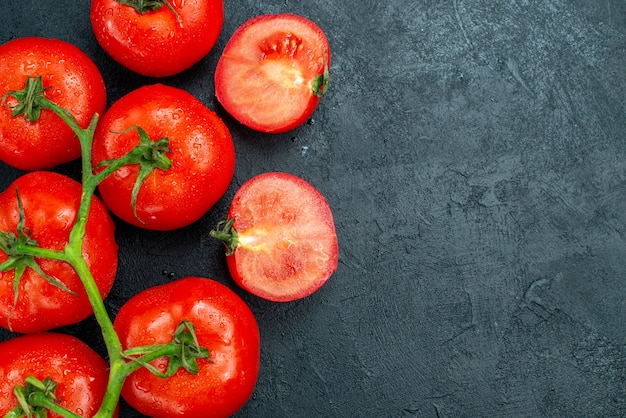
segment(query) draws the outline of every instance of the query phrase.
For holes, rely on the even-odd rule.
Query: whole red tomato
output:
[[[312,115],[322,96],[326,94],[329,82],[330,50],[329,43],[322,29],[309,19],[294,14],[259,15],[247,21],[236,30],[228,42],[219,60],[215,73],[215,85],[217,98],[227,111],[242,124],[259,131],[273,133],[283,132],[299,126]]]
[[[112,58],[125,67],[140,74],[156,77],[162,77],[176,74],[187,69],[207,55],[217,41],[223,25],[224,15],[223,0],[157,0],[148,2],[137,0],[92,0],[91,5],[91,22],[96,38],[102,47]]]
[[[17,337],[0,343],[0,404],[0,416],[4,416],[19,403],[13,393],[15,386],[24,386],[26,377],[32,376],[41,381],[49,377],[58,385],[55,392],[59,404],[81,416],[90,417],[97,411],[105,394],[108,378],[108,365],[95,351],[75,337],[58,333],[42,333]],[[59,417],[58,413],[48,413],[48,417]]]
[[[42,271],[75,293],[70,293],[52,284],[32,268],[26,268],[19,282],[17,304],[14,303],[15,294],[14,289],[15,268],[0,272],[0,326],[21,333],[34,333],[78,322],[89,316],[93,311],[78,275],[70,265],[64,262],[47,259],[34,259]],[[20,214],[16,193],[18,191],[24,214],[24,232],[42,248],[62,250],[68,242],[70,231],[75,222],[82,192],[81,184],[66,176],[51,172],[36,171],[21,176],[0,194],[0,231],[17,236]],[[106,297],[113,284],[117,269],[118,249],[114,234],[115,226],[103,203],[94,197],[89,213],[82,251],[102,296]],[[0,266],[8,259],[7,254],[0,249]]]
[[[210,350],[210,358],[198,360],[199,372],[195,375],[180,368],[173,376],[166,378],[157,377],[145,368],[138,369],[127,378],[121,394],[129,404],[144,414],[154,417],[228,417],[242,407],[253,393],[260,366],[260,337],[256,319],[246,304],[230,289],[214,280],[196,277],[187,277],[169,283],[148,289],[132,297],[120,310],[114,322],[114,326],[125,349],[138,346],[169,343],[178,325],[184,320],[191,321],[194,325],[199,345]],[[160,370],[167,369],[167,359],[162,358],[150,363]]]
[[[45,97],[73,114],[81,127],[86,127],[95,113],[104,113],[106,105],[106,92],[104,82],[98,69],[88,56],[75,46],[64,41],[35,37],[28,37],[10,41],[0,46],[0,96],[13,91],[24,89],[27,78],[41,76]],[[16,168],[23,170],[33,170],[46,169],[79,158],[81,153],[80,145],[73,132],[59,117],[50,110],[42,110],[36,122],[32,122],[24,116],[12,116],[12,108],[19,102],[12,96],[5,96],[0,111],[0,160]]]
[[[227,265],[235,282],[248,291],[260,297],[277,302],[288,302],[308,296],[320,288],[338,268],[338,242],[331,210],[326,200],[317,189],[300,177],[281,172],[271,172],[255,176],[243,184],[235,194],[228,213],[229,221],[222,231],[213,231],[212,235],[223,240],[228,246]]]
[[[125,166],[104,180],[99,187],[102,199],[112,212],[128,223],[148,229],[169,230],[186,226],[197,220],[221,198],[228,188],[234,174],[235,160],[234,146],[228,129],[220,118],[189,93],[177,88],[158,84],[142,87],[121,98],[111,106],[98,125],[93,144],[93,162],[97,165],[101,161],[121,157],[141,142],[138,130],[131,128],[138,126],[153,140],[168,138],[170,151],[165,154],[172,161],[169,170],[154,169],[142,184],[136,199],[136,217],[132,205],[132,193],[139,171],[138,165]]]

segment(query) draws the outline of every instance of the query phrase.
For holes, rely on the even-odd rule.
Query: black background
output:
[[[480,416],[579,417],[624,417],[626,406],[626,2],[579,0],[306,0],[226,1],[223,33],[211,53],[191,70],[159,81],[188,90],[223,117],[234,137],[238,166],[229,192],[207,215],[193,226],[167,233],[144,231],[118,222],[120,264],[118,280],[106,302],[113,315],[131,294],[174,277],[196,275],[214,278],[237,290],[257,316],[262,336],[261,372],[255,392],[238,417],[476,417]],[[284,304],[266,302],[237,289],[227,273],[222,246],[207,233],[222,218],[237,187],[256,174],[274,170],[290,172],[308,180],[326,196],[333,210],[340,243],[339,270],[321,290],[305,300]],[[288,12],[308,16],[326,31],[331,45],[331,88],[309,123],[287,134],[263,135],[238,125],[214,99],[213,70],[228,38],[241,23],[258,14]],[[98,64],[107,84],[109,105],[132,89],[158,81],[135,75],[117,65],[99,47],[90,29],[88,1],[0,1],[0,42],[31,35],[59,38],[76,44]],[[79,336],[103,354],[96,322],[90,319],[62,330]],[[22,173],[0,163],[0,187],[4,189]],[[56,170],[78,177],[78,165],[69,163]],[[121,417],[139,416],[123,404]]]

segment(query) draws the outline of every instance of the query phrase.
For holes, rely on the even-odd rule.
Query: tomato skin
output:
[[[50,376],[58,385],[55,394],[61,401],[61,405],[82,416],[92,416],[98,409],[105,395],[108,378],[108,365],[95,351],[78,339],[69,335],[50,332],[20,336],[0,343],[0,413],[0,417],[4,415],[19,403],[13,393],[13,388],[18,385],[24,386],[25,377],[32,376],[42,381]],[[59,417],[59,415],[49,412],[48,417]]]
[[[186,91],[160,84],[142,87],[123,97],[113,104],[101,120],[95,135],[92,154],[94,165],[103,160],[121,157],[140,143],[136,129],[124,134],[118,134],[133,126],[140,126],[154,140],[168,136],[171,151],[166,155],[173,161],[170,170],[154,170],[144,182],[138,195],[136,205],[138,220],[133,213],[131,203],[132,190],[139,170],[137,165],[124,167],[118,170],[100,184],[99,189],[102,199],[112,212],[128,223],[144,228],[158,230],[170,230],[187,226],[201,217],[221,198],[228,188],[234,174],[235,162],[234,146],[229,130],[219,117]]]
[[[27,76],[42,76],[44,88],[48,88],[45,93],[45,97],[66,109],[75,116],[80,126],[84,128],[88,125],[95,113],[102,114],[106,106],[106,94],[105,85],[99,70],[90,58],[75,46],[64,41],[35,37],[14,39],[0,46],[0,97],[7,92],[24,89]],[[2,106],[0,110],[0,160],[18,169],[28,171],[46,169],[79,158],[81,152],[80,145],[73,132],[59,117],[50,110],[43,110],[38,121],[32,124],[22,116],[13,117],[9,108]],[[11,97],[5,102],[13,107],[18,101]]]
[[[236,30],[229,40],[218,62],[215,73],[216,96],[225,109],[236,119],[243,124],[258,131],[270,133],[278,133],[290,130],[304,123],[314,112],[320,100],[319,96],[314,93],[313,83],[330,65],[330,47],[324,32],[313,22],[301,16],[290,14],[266,14],[249,19]]]
[[[181,321],[188,320],[193,322],[200,346],[209,348],[211,362],[203,359],[198,360],[199,371],[196,376],[182,369],[167,379],[156,377],[143,367],[127,377],[121,394],[129,404],[144,414],[157,418],[178,416],[193,417],[207,416],[218,417],[230,416],[244,405],[254,391],[260,366],[260,335],[255,317],[243,300],[227,287],[214,280],[196,277],[186,277],[166,284],[150,288],[136,295],[123,305],[115,319],[114,326],[125,349],[136,346],[169,343],[176,328]],[[159,359],[152,363],[159,368],[167,366],[167,359]]]
[[[288,302],[308,296],[318,290],[338,268],[338,243],[332,213],[326,200],[316,188],[301,178],[284,172],[270,172],[255,176],[243,184],[234,195],[228,214],[229,219],[235,218],[234,227],[237,232],[239,244],[232,255],[227,256],[227,264],[234,281],[244,289],[262,298],[277,302]]]
[[[93,311],[78,275],[68,263],[41,258],[39,265],[44,272],[60,281],[79,296],[71,294],[52,285],[32,269],[27,268],[20,280],[17,305],[13,311],[14,299],[13,285],[14,270],[0,272],[0,326],[21,333],[34,333],[76,323],[88,317]],[[66,176],[54,172],[34,171],[19,177],[0,195],[0,231],[16,233],[19,215],[15,190],[17,187],[25,215],[25,225],[31,237],[43,248],[62,250],[69,240],[70,231],[74,224],[82,192],[81,184]],[[116,275],[118,259],[118,249],[114,234],[115,226],[103,203],[94,197],[90,210],[83,246],[83,254],[103,298],[107,295],[113,284]],[[0,265],[8,256],[0,250]]]
[[[131,7],[119,3],[115,0],[92,0],[90,16],[93,30],[97,40],[105,51],[116,61],[130,70],[146,76],[159,77],[174,75],[187,69],[207,55],[217,41],[223,25],[224,17],[223,0],[170,0],[170,3],[179,15],[180,23],[173,12],[165,6],[156,11],[151,11],[141,14]]]

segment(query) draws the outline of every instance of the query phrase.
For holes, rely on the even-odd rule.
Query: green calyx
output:
[[[139,145],[134,148],[131,152],[121,159],[107,160],[100,162],[97,166],[110,166],[114,164],[116,166],[138,164],[139,168],[138,176],[133,188],[131,196],[131,203],[135,218],[144,223],[137,215],[136,206],[137,197],[141,186],[151,172],[156,169],[167,170],[171,167],[171,160],[167,157],[166,153],[171,151],[169,147],[169,140],[166,136],[153,142],[148,135],[141,127],[134,126],[118,134],[124,134],[135,129],[139,135]]]
[[[44,94],[45,90],[41,76],[35,77],[28,77],[24,89],[7,92],[2,97],[2,105],[8,108],[12,109],[12,117],[23,116],[32,123],[35,123],[39,118],[42,110],[47,107],[41,103],[41,99],[45,99]],[[18,104],[14,106],[9,106],[7,103],[7,99],[12,96],[18,101]]]
[[[0,248],[8,257],[0,266],[0,272],[14,271],[13,289],[14,297],[13,310],[17,305],[19,290],[19,284],[22,277],[27,268],[30,268],[51,284],[73,295],[78,296],[78,294],[69,289],[61,282],[57,279],[45,273],[38,264],[34,256],[27,251],[28,249],[37,248],[37,241],[33,240],[28,234],[28,230],[25,226],[25,216],[22,203],[16,188],[16,196],[18,204],[19,215],[19,219],[17,227],[17,234],[10,232],[0,231]],[[10,328],[10,315],[8,320]]]
[[[163,344],[148,346],[137,347],[126,350],[121,354],[131,362],[129,364],[133,370],[137,368],[144,367],[157,376],[163,378],[171,377],[181,368],[192,374],[197,374],[199,370],[198,359],[206,359],[210,361],[210,353],[207,348],[200,346],[195,331],[193,324],[189,321],[182,321],[175,330],[172,342],[168,344]],[[164,373],[149,362],[161,357],[168,357],[169,361],[166,371]]]
[[[48,417],[48,411],[54,412],[65,417],[78,417],[80,416],[59,405],[60,400],[56,396],[57,383],[50,378],[47,378],[41,381],[32,376],[25,378],[25,386],[16,386],[14,389],[14,394],[18,400],[18,405],[9,411],[4,418],[20,418],[25,417],[44,418]]]
[[[176,17],[177,21],[180,21],[180,17],[171,4],[168,0],[116,0],[118,3],[129,6],[135,9],[138,13],[143,14],[161,9],[165,5]]]
[[[226,246],[226,255],[229,256],[233,254],[238,245],[238,234],[234,227],[235,218],[232,218],[226,221],[220,221],[214,230],[210,231],[210,236],[219,240]]]
[[[318,74],[313,81],[312,86],[313,94],[320,98],[321,98],[327,94],[329,87],[331,81],[329,72],[328,61],[324,57],[324,70],[322,74]]]

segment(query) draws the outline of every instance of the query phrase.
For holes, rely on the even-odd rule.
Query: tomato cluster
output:
[[[112,322],[102,304],[117,274],[118,250],[113,216],[141,228],[164,231],[186,227],[205,215],[230,187],[235,169],[235,146],[227,125],[211,110],[185,90],[161,84],[147,85],[129,93],[107,108],[105,86],[97,66],[79,49],[64,41],[29,36],[0,45],[0,161],[27,172],[0,194],[0,327],[26,335],[0,343],[1,414],[41,415],[41,407],[62,416],[116,416],[119,394],[138,410],[153,417],[198,416],[209,410],[212,416],[229,416],[242,407],[253,393],[260,367],[260,336],[256,319],[244,301],[226,286],[208,278],[188,277],[146,290],[128,300]],[[226,218],[209,234],[226,244],[226,261],[235,284],[268,301],[287,302],[311,295],[337,270],[338,244],[331,209],[322,195],[306,180],[281,171],[258,175],[244,183],[235,194]],[[214,77],[218,102],[239,122],[258,131],[273,133],[293,129],[308,119],[329,87],[330,46],[322,30],[308,19],[291,14],[254,16],[234,33],[222,53]],[[120,64],[140,74],[161,77],[182,72],[206,56],[219,38],[224,19],[223,0],[151,0],[92,0],[90,19],[98,43]],[[93,313],[100,324],[110,358],[110,366],[80,340],[52,332],[54,328],[77,323]],[[59,164],[81,158],[83,183],[51,170]]]

